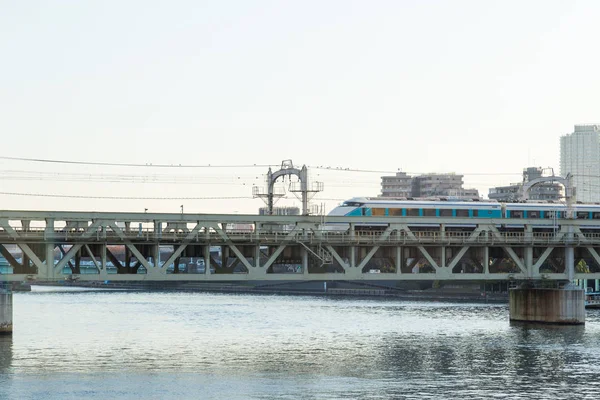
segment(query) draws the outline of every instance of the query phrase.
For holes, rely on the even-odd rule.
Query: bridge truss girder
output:
[[[564,252],[566,248],[573,248],[587,255],[579,257],[579,262],[595,270],[575,272],[575,278],[600,279],[600,233],[589,221],[503,220],[391,217],[387,218],[337,217],[279,216],[77,213],[0,211],[0,253],[15,273],[2,275],[1,280],[21,280],[28,279],[51,280],[66,279],[63,270],[66,266],[82,280],[205,280],[224,281],[247,280],[473,280],[534,279],[567,280]],[[204,273],[187,273],[178,270],[179,261],[191,254],[205,259]],[[249,223],[256,228],[248,232],[231,231],[226,228],[231,223]],[[93,264],[94,274],[79,274],[83,257]],[[161,260],[161,251],[166,245],[173,249],[165,260]],[[211,254],[211,248],[216,246],[221,249],[221,261]],[[121,246],[124,260],[112,253],[113,246]],[[378,224],[376,229],[364,229],[365,222]],[[108,273],[109,265],[117,267],[118,274]],[[293,269],[281,271],[281,266],[291,264]],[[337,230],[342,225],[350,228],[346,231]],[[175,264],[173,274],[168,268]],[[566,235],[570,228],[573,236]]]

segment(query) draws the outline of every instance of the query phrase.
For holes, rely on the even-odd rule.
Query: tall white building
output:
[[[561,150],[560,163],[560,174],[564,177],[569,173],[573,174],[573,182],[576,189],[576,197],[577,201],[593,203],[600,202],[600,125],[575,125],[573,133],[561,136],[560,143]]]

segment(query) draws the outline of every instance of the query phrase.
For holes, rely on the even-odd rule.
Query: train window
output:
[[[433,217],[436,216],[436,210],[434,209],[423,209],[423,216],[429,217]]]
[[[524,215],[523,210],[511,210],[511,215],[510,213],[511,218],[523,218]]]
[[[593,212],[592,214],[592,218],[595,219],[600,219],[600,212]]]
[[[385,216],[385,208],[372,208],[372,216]]]
[[[554,211],[546,211],[544,214],[544,218],[548,219],[552,219],[556,217],[556,215]]]
[[[443,217],[452,217],[452,209],[440,209],[440,216]]]
[[[419,209],[407,209],[407,216],[419,216]]]
[[[579,219],[588,219],[589,215],[589,213],[587,212],[577,212],[576,214],[576,218]]]
[[[402,216],[402,209],[398,208],[390,208],[388,212],[390,216]]]
[[[356,202],[345,202],[341,205],[344,207],[360,207],[364,205],[364,203]]]
[[[456,217],[469,217],[469,210],[463,209],[457,209],[456,212]]]
[[[540,218],[540,212],[535,210],[533,210],[528,212],[528,218]]]

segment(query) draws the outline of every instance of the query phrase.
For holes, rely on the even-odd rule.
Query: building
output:
[[[569,173],[573,175],[573,183],[576,190],[576,200],[581,202],[592,203],[600,202],[600,125],[575,125],[574,132],[560,137],[560,175],[564,177]]]
[[[463,175],[452,174],[429,174],[417,176],[413,180],[413,197],[429,197],[444,196],[479,197],[477,189],[463,189]]]
[[[479,198],[479,194],[477,189],[467,189],[463,188],[463,175],[453,174],[428,174],[412,177],[403,172],[399,172],[394,176],[381,176],[381,197],[427,197],[456,196],[472,198]]]
[[[404,172],[397,172],[395,176],[385,176],[381,177],[382,197],[412,197],[412,186],[413,178],[409,176]]]
[[[507,186],[500,186],[489,189],[488,199],[495,200],[501,202],[511,202],[520,201],[522,194],[522,190],[523,184],[543,176],[543,168],[529,167],[523,170],[523,181],[520,183],[514,183]],[[562,187],[559,183],[549,182],[547,183],[541,183],[534,186],[530,189],[529,198],[531,200],[556,202],[561,200],[563,192]]]

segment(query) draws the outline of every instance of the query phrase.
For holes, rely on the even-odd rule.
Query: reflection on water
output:
[[[14,294],[15,329],[13,338],[0,338],[0,398],[138,398],[140,392],[147,398],[291,398],[488,398],[495,396],[510,398],[571,398],[575,392],[579,398],[600,398],[600,313],[588,312],[587,326],[561,327],[509,324],[507,306],[439,303],[414,303],[391,300],[345,299],[306,297],[130,292],[83,292],[39,293]]]
[[[0,335],[0,372],[8,371],[11,365],[12,361],[12,337],[5,335]]]

